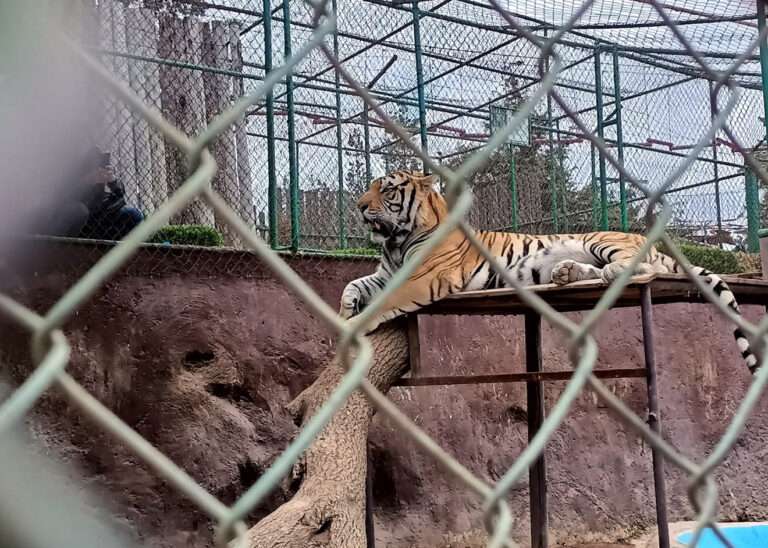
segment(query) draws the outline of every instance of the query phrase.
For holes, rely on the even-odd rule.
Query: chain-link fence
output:
[[[690,497],[701,528],[714,525],[717,490],[712,474],[730,451],[768,380],[768,367],[761,367],[725,434],[709,456],[698,464],[663,440],[591,374],[598,352],[590,331],[630,280],[632,267],[623,272],[579,323],[557,312],[505,271],[467,225],[538,231],[561,231],[603,226],[645,230],[649,240],[630,266],[638,265],[651,245],[662,240],[672,256],[684,262],[666,226],[709,236],[712,226],[745,226],[746,211],[744,170],[755,172],[747,197],[768,177],[749,152],[762,136],[756,53],[767,32],[758,32],[752,7],[723,0],[575,2],[490,1],[383,2],[309,1],[303,3],[162,1],[128,2],[77,2],[96,15],[98,33],[83,42],[57,34],[56,39],[113,92],[100,144],[125,185],[125,200],[146,218],[109,250],[43,316],[1,296],[1,312],[31,333],[35,372],[1,404],[0,431],[22,419],[44,392],[55,384],[83,414],[116,437],[217,523],[219,544],[247,529],[242,519],[280,481],[352,392],[362,390],[382,412],[485,502],[489,547],[513,546],[505,495],[537,458],[579,394],[588,387],[666,459],[691,477]],[[60,327],[148,240],[169,223],[215,227],[227,246],[248,247],[339,336],[338,353],[348,372],[331,397],[278,459],[232,507],[226,507],[95,399],[66,373],[70,346]],[[493,486],[474,475],[433,442],[364,379],[373,356],[364,330],[389,294],[409,277],[432,249],[453,230],[461,230],[527,304],[563,333],[571,352],[575,373],[535,438]],[[367,245],[366,235],[352,214],[352,202],[373,175],[412,163],[439,175],[451,205],[450,215],[359,316],[343,322],[278,255],[274,249],[345,249]],[[737,324],[755,342],[766,338],[768,319],[754,324],[734,314],[698,276],[690,279],[723,316]],[[490,109],[501,101],[507,123],[491,134]],[[106,160],[97,153],[89,167],[104,176]],[[529,126],[529,145],[507,143]]]
[[[276,250],[375,253],[353,205],[371,179],[398,168],[422,168],[421,161],[363,102],[322,56],[313,52],[295,72],[276,84],[268,100],[253,107],[210,148],[219,168],[213,185],[241,218]],[[448,166],[456,166],[488,141],[496,117],[515,112],[540,86],[537,48],[519,37],[490,6],[481,2],[449,0],[413,4],[372,0],[361,3],[338,0],[339,28],[330,41],[335,54],[357,81],[368,86],[383,112],[409,131],[410,138]],[[94,3],[91,51],[147,104],[184,131],[195,135],[237,98],[259,86],[272,68],[312,34],[310,9],[298,2],[229,2],[104,0]],[[555,85],[593,134],[601,136],[616,156],[652,190],[686,157],[715,113],[711,80],[647,3],[626,1],[594,6],[558,46],[564,65]],[[494,153],[488,166],[468,181],[477,197],[469,218],[476,228],[534,233],[577,232],[602,229],[640,231],[646,228],[642,213],[647,203],[550,97],[537,103],[527,120],[528,130]],[[674,212],[669,229],[685,239],[755,252],[760,220],[765,217],[759,185],[751,179],[734,142],[720,131],[697,155],[696,160],[666,193]],[[111,155],[112,175],[123,184],[128,212],[105,212],[95,197],[88,221],[59,232],[63,236],[119,240],[141,215],[149,215],[178,188],[186,173],[182,157],[165,138],[127,108],[115,101],[105,104],[103,128],[94,143]],[[742,3],[722,14],[723,2],[699,0],[669,7],[670,19],[688,32],[692,45],[716,70],[728,65],[753,39],[756,27],[754,7]],[[762,104],[761,69],[757,54],[751,54],[734,76],[742,90],[730,119],[733,133],[749,150],[762,147],[765,123],[757,116]],[[195,229],[172,227],[153,239],[159,243],[245,247],[208,206],[197,202],[170,218],[171,225],[194,225]],[[567,2],[513,2],[505,8],[543,36],[561,26],[573,9]],[[87,171],[72,174],[72,179],[87,179]]]

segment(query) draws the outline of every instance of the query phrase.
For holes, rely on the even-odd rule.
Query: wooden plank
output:
[[[512,289],[497,289],[499,290],[476,291],[455,294],[419,311],[418,314],[432,314],[436,315],[457,314],[507,315],[523,313],[530,308],[520,299],[519,293]],[[644,286],[648,286],[652,289],[655,303],[664,304],[679,302],[707,302],[696,286],[683,275],[667,274],[634,278],[615,304],[615,308],[640,305],[641,295],[640,289]],[[608,286],[597,279],[561,286],[550,284],[530,287],[530,289],[559,311],[590,310],[602,296]],[[740,304],[768,305],[768,281],[757,279],[748,279],[731,276],[723,276]]]
[[[573,375],[572,369],[564,371],[548,371],[501,374],[454,376],[443,376],[415,377],[412,372],[410,377],[401,379],[395,382],[393,386],[411,387],[426,386],[461,385],[470,385],[504,383],[563,381],[569,380]],[[599,379],[645,378],[647,374],[645,368],[619,368],[615,369],[596,370],[592,373]]]

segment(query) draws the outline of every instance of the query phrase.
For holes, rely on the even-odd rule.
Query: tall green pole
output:
[[[363,101],[363,139],[365,166],[365,179],[366,189],[372,180],[371,153],[370,133],[369,116],[368,105]],[[372,238],[372,234],[369,230],[368,235],[368,247],[374,247],[374,242]]]
[[[341,107],[340,76],[338,71],[334,71],[335,95],[336,125],[337,172],[338,178],[337,206],[338,218],[339,247],[344,250],[347,246],[347,224],[346,217],[347,207],[344,187],[343,164],[343,154],[342,152],[343,142],[341,116]],[[333,46],[335,58],[339,59],[339,50],[338,29],[335,29],[333,35]],[[337,14],[337,0],[332,0],[332,7],[334,14]]]
[[[764,123],[768,135],[768,42],[764,38],[760,43],[760,56],[762,83],[764,112]],[[766,25],[766,9],[765,0],[757,0],[757,5],[758,27],[760,33],[762,33]]]
[[[370,184],[372,177],[372,172],[370,154],[371,156],[370,132],[369,117],[367,105],[364,104],[363,117],[363,131],[364,145],[365,167],[366,184]]]
[[[293,75],[289,72],[286,77],[287,124],[288,140],[290,207],[291,229],[291,251],[298,251],[300,245],[299,178],[296,146],[295,127],[295,117],[293,91]],[[284,56],[287,60],[292,54],[291,45],[291,23],[290,4],[289,0],[284,0],[282,6],[283,10],[284,52]]]
[[[760,42],[760,56],[764,113],[764,122],[766,130],[765,141],[768,146],[768,42],[764,37]],[[757,5],[758,27],[760,33],[763,33],[766,27],[766,9],[765,0],[757,0]],[[753,190],[757,213],[756,223],[759,223],[759,191],[756,179],[753,173],[753,178],[755,178]],[[748,206],[748,220],[749,218],[749,196],[747,200]],[[755,246],[759,251],[759,241]],[[757,241],[757,233],[753,236]],[[747,190],[749,195],[749,187]]]
[[[511,222],[513,231],[517,232],[519,224],[518,213],[518,199],[516,173],[516,161],[514,145],[510,144],[508,145],[509,161],[509,182],[511,202]]]
[[[558,205],[558,191],[557,187],[555,163],[554,152],[554,140],[552,124],[552,99],[550,94],[548,94],[546,103],[547,105],[547,114],[548,142],[549,156],[548,161],[550,189],[551,195],[551,212],[554,232],[559,232]],[[545,59],[545,70],[549,72],[549,61]],[[546,28],[543,36],[549,36]]]
[[[419,116],[421,147],[424,154],[428,154],[427,121],[427,117],[425,95],[422,56],[421,42],[420,21],[421,15],[418,3],[414,1],[412,4],[414,41],[414,48],[416,68],[417,84],[418,88],[417,91]],[[424,172],[427,172],[426,166],[424,166]]]
[[[595,145],[591,144],[590,148],[591,158],[591,187],[592,209],[592,229],[596,231],[600,229],[600,193],[598,188],[597,177]]]
[[[266,120],[267,142],[268,202],[269,245],[274,249],[279,246],[278,236],[277,180],[276,175],[274,101],[274,95],[271,90],[266,97]],[[264,66],[265,75],[270,73],[272,69],[272,29],[271,8],[271,0],[263,0]]]
[[[618,52],[618,48],[614,47],[613,52],[613,63],[614,91],[616,118],[616,142],[619,162],[624,165],[624,149],[622,119],[621,85],[620,74],[620,65]],[[620,206],[620,223],[621,231],[628,232],[629,228],[627,202],[627,198],[626,183],[622,174],[619,172]]]
[[[713,143],[712,151],[713,167],[713,172],[715,195],[716,214],[717,230],[718,230],[717,237],[718,246],[723,248],[722,235],[722,223],[721,202],[718,157],[718,147],[716,143]],[[710,98],[710,102],[711,120],[714,121],[716,114],[716,99],[713,94],[714,86],[712,81],[708,81],[708,86]],[[717,138],[717,132],[714,137]]]
[[[604,143],[604,122],[602,81],[601,62],[600,56],[601,50],[600,46],[595,46],[595,78],[596,100],[597,124],[597,134]],[[609,229],[608,212],[607,180],[606,159],[602,151],[599,151],[599,167],[600,189],[600,228],[605,231]]]
[[[747,248],[749,252],[754,253],[759,252],[759,233],[760,215],[759,192],[756,174],[747,168],[745,175],[745,187],[747,220]]]
[[[558,165],[559,169],[557,178],[559,183],[559,187],[560,204],[562,212],[563,226],[564,231],[566,232],[570,231],[570,223],[568,213],[567,192],[565,175],[566,175],[564,162],[565,158],[565,153],[564,148],[561,142],[560,133],[560,121],[556,119],[555,124],[556,134],[558,138],[558,144],[557,148],[558,156]]]

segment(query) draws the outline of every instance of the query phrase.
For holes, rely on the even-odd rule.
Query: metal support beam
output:
[[[565,149],[559,138],[560,125],[559,121],[555,121],[555,130],[558,136],[557,158],[558,160],[558,174],[557,179],[560,199],[559,202],[562,214],[562,229],[566,232],[570,231],[570,225],[567,194],[568,193],[566,176],[565,159]]]
[[[651,290],[648,285],[644,285],[641,289],[641,316],[643,339],[644,355],[647,372],[648,414],[648,424],[650,429],[657,434],[661,435],[661,424],[659,412],[657,388],[658,384],[654,344],[653,320]],[[659,450],[652,448],[652,461],[654,481],[656,513],[658,532],[659,548],[670,548],[664,469],[664,458]]]
[[[548,548],[548,515],[545,459],[543,452],[529,470],[529,490],[531,521],[531,530],[532,548]],[[541,372],[541,318],[535,311],[525,313],[525,340],[526,372],[531,373]],[[528,437],[530,442],[542,425],[545,416],[543,386],[541,382],[527,382],[527,391]]]
[[[594,54],[595,64],[595,85],[597,112],[597,132],[601,141],[605,142],[604,123],[602,80],[601,54],[602,50],[600,46],[596,46]],[[600,229],[605,231],[609,229],[608,210],[607,181],[607,173],[606,158],[602,151],[598,151],[599,155],[600,204]]]
[[[365,521],[366,543],[366,548],[375,548],[375,534],[373,508],[373,460],[371,456],[370,448],[366,447],[366,462],[365,493],[366,497],[365,504]]]
[[[768,137],[768,42],[764,38],[760,43],[760,56],[762,88],[764,111],[764,123],[766,127],[766,134]],[[760,34],[764,31],[766,24],[766,5],[765,0],[757,0],[757,7],[758,27]]]
[[[723,248],[722,235],[722,216],[721,207],[720,184],[718,157],[718,148],[716,144],[712,148],[712,157],[714,161],[713,165],[713,172],[715,195],[716,214],[717,228],[718,232],[717,237],[718,247]],[[714,121],[716,114],[717,99],[714,94],[714,84],[709,80],[708,85],[710,100],[710,104],[711,120]],[[718,129],[714,137],[716,142],[719,133]]]
[[[552,115],[552,99],[549,92],[546,99],[547,117],[547,136],[549,156],[548,161],[550,190],[551,196],[551,208],[553,231],[559,232],[558,186],[555,155]],[[545,70],[548,74],[550,68],[549,61],[549,56],[545,60]],[[545,29],[544,35],[546,40],[548,37],[548,33]]]
[[[278,247],[277,185],[276,176],[275,139],[274,104],[274,95],[271,89],[266,97],[266,123],[267,141],[268,209],[269,243],[273,249]],[[264,57],[265,73],[271,72],[272,68],[272,21],[271,16],[265,16],[263,20],[264,44]],[[263,0],[263,11],[266,15],[271,13],[271,0]]]
[[[745,192],[747,220],[747,250],[751,253],[759,253],[759,237],[758,233],[760,228],[760,203],[758,182],[755,173],[748,169],[745,173]]]
[[[622,104],[621,91],[620,68],[618,49],[614,47],[613,54],[613,68],[614,86],[615,108],[616,142],[619,162],[623,165],[624,161],[623,131],[622,120]],[[626,181],[621,173],[619,173],[620,207],[620,230],[627,233],[629,229],[627,201]]]
[[[335,114],[337,165],[337,200],[339,248],[346,249],[347,245],[347,201],[344,186],[343,154],[342,150],[343,142],[340,82],[340,75],[338,71],[334,71],[335,95]],[[339,59],[339,47],[338,30],[334,30],[333,37],[333,45],[334,57]],[[337,7],[337,0],[332,0],[332,9],[334,14],[338,14]]]
[[[299,179],[295,132],[295,120],[293,90],[293,78],[290,71],[286,76],[287,122],[288,142],[289,176],[291,235],[290,248],[295,252],[300,248],[299,188]],[[292,55],[290,2],[286,0],[283,5],[284,58],[287,59]]]
[[[509,184],[510,192],[511,214],[511,225],[513,230],[517,232],[519,219],[518,212],[518,198],[516,164],[515,147],[509,143],[508,147],[509,163]]]
[[[488,116],[475,114],[481,111],[502,100],[508,98],[514,93],[520,93],[539,84],[541,80],[535,80],[518,88],[514,91],[502,93],[468,109],[454,112],[448,117],[437,122],[433,127],[438,127],[461,118],[469,117],[486,121],[488,120]],[[426,101],[434,111],[445,112],[450,112],[451,109],[434,100]],[[560,74],[589,60],[592,56],[590,55],[563,67]],[[396,141],[386,142],[372,151],[375,153],[386,148]],[[431,78],[424,83],[428,83],[438,78],[446,75],[448,70],[440,75]],[[401,99],[396,99],[405,94],[402,92],[393,97],[399,102],[406,103]],[[474,57],[478,58],[491,52],[493,50],[489,50]],[[585,88],[581,90],[590,93],[594,90]],[[412,91],[417,88],[413,88],[409,91]]]
[[[592,208],[592,229],[596,231],[599,230],[600,222],[600,195],[597,178],[596,159],[596,149],[594,144],[590,143],[591,171],[591,177],[590,182],[591,186]]]
[[[427,121],[427,116],[425,98],[424,80],[423,69],[420,26],[421,12],[417,2],[413,2],[412,6],[413,22],[414,48],[417,82],[418,87],[417,92],[419,107],[419,117],[421,148],[424,154],[428,154]],[[424,171],[426,174],[426,166],[424,166]]]

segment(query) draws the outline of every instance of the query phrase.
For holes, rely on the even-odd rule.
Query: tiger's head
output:
[[[430,230],[440,223],[448,214],[447,204],[441,195],[434,188],[436,178],[432,175],[424,175],[418,172],[396,171],[373,181],[368,191],[361,196],[357,203],[364,221],[370,226],[373,240],[379,243],[401,244],[412,233]]]

